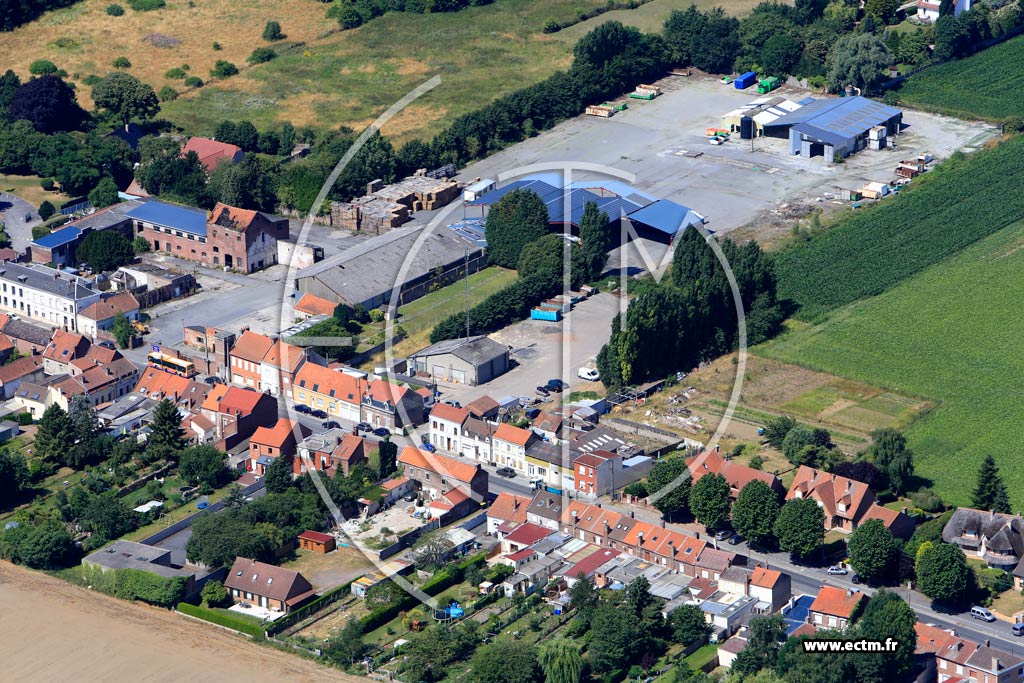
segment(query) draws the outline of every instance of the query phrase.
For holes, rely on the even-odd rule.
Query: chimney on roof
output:
[[[990,641],[989,639],[985,639],[982,644],[986,647],[990,647]]]
[[[995,512],[994,510],[990,510],[990,519],[994,519],[995,517]]]
[[[666,522],[664,518],[662,518],[661,523],[661,528],[666,528]]]
[[[573,526],[574,524],[575,527],[578,522],[578,511],[576,510],[572,510]]]
[[[998,657],[992,656],[992,670],[995,672],[999,672],[1002,668],[1001,662]]]
[[[513,495],[513,508],[514,510],[518,510],[519,504],[520,504],[518,496]]]
[[[848,597],[852,597],[852,596],[854,592],[852,589],[847,589],[847,593]]]
[[[906,507],[902,507],[902,513],[904,514],[908,514],[908,508]]]
[[[635,512],[634,510],[630,510],[630,518],[633,519],[635,518]]]

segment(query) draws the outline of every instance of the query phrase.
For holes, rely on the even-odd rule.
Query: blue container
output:
[[[757,79],[755,72],[746,72],[735,79],[734,84],[735,88],[741,90],[753,85]]]

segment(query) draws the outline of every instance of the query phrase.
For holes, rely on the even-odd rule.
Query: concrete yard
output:
[[[857,188],[870,181],[890,181],[897,161],[926,151],[941,160],[960,148],[975,149],[998,132],[991,126],[904,109],[905,132],[896,138],[897,148],[880,151],[863,150],[843,164],[827,165],[821,157],[806,159],[788,154],[788,141],[774,138],[759,138],[754,145],[735,136],[723,146],[708,145],[704,129],[721,126],[721,115],[759,97],[754,87],[740,91],[709,76],[668,77],[659,82],[665,94],[652,101],[629,100],[629,108],[609,119],[580,116],[466,168],[459,178],[467,183],[478,177],[492,177],[539,164],[598,164],[636,175],[635,186],[657,197],[672,199],[707,217],[709,229],[724,233],[755,220],[762,210],[792,201],[808,202],[837,187]],[[787,86],[773,92],[797,101],[815,93]],[[594,171],[575,170],[573,180],[601,177]],[[697,159],[680,155],[686,151],[703,153]]]

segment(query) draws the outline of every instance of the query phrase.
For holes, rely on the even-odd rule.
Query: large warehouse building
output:
[[[788,133],[791,154],[807,157],[823,155],[826,162],[832,163],[837,156],[847,157],[869,146],[877,148],[884,147],[886,138],[899,133],[902,121],[902,111],[860,96],[842,98],[814,100],[803,105],[799,109],[777,119],[764,127],[767,135],[776,135]]]
[[[686,227],[703,223],[704,217],[687,207],[666,199],[658,199],[620,181],[607,179],[578,181],[562,188],[555,178],[546,173],[514,181],[465,203],[469,213],[478,208],[481,219],[486,213],[487,209],[507,194],[517,189],[530,190],[539,196],[548,209],[549,223],[553,230],[578,235],[579,224],[587,204],[593,201],[599,210],[607,214],[614,231],[618,232],[625,218],[639,237],[669,245]],[[461,230],[468,221],[464,221],[455,227]]]

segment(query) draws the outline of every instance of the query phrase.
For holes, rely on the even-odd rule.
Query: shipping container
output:
[[[771,92],[779,87],[779,78],[772,76],[761,80],[758,84],[757,92],[760,94],[765,94]]]
[[[614,114],[614,110],[612,107],[601,105],[591,105],[586,107],[585,113],[588,115],[609,118]]]
[[[549,310],[541,308],[535,308],[531,310],[531,319],[536,320],[556,322],[560,321],[562,318],[562,313],[558,310]]]
[[[757,78],[755,72],[746,72],[735,79],[734,84],[735,88],[742,90],[754,84]]]
[[[650,93],[643,94],[643,93],[634,92],[629,94],[629,97],[633,99],[649,100],[653,100],[655,96],[654,94]]]

